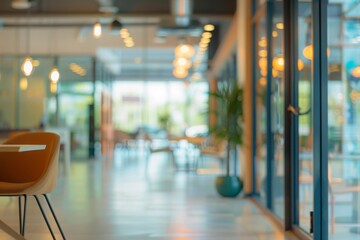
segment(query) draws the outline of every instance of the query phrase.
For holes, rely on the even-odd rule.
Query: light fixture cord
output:
[[[145,93],[146,93],[144,99],[143,97],[143,102],[142,106],[143,108],[146,107],[148,101],[145,99],[148,92],[148,83],[147,74],[148,62],[147,58],[148,54],[148,40],[147,42],[148,36],[148,25],[146,25],[144,30],[143,33],[143,74],[144,87]],[[143,111],[146,113],[146,117],[144,113],[144,117],[143,115],[142,120],[143,118],[142,122],[144,125],[144,120],[148,121],[149,119],[149,113],[146,112],[148,111]]]
[[[26,55],[29,56],[30,54],[30,20],[29,22],[30,18],[30,11],[28,8],[27,13],[27,24],[26,39],[27,39],[26,46]]]

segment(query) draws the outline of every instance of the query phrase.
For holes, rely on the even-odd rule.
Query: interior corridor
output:
[[[175,171],[165,154],[153,154],[146,169],[146,153],[139,151],[132,151],[128,154],[117,149],[113,158],[98,160],[76,160],[72,162],[70,173],[65,175],[60,161],[59,179],[56,191],[49,195],[67,238],[71,240],[113,240],[120,239],[129,240],[162,239],[191,240],[195,239],[230,240],[234,239],[251,240],[259,239],[268,240],[294,239],[287,236],[256,207],[249,201],[241,197],[233,198],[222,198],[216,193],[214,185],[215,174],[197,174],[193,172]],[[42,218],[33,198],[30,198],[28,209],[25,239],[52,239]],[[18,229],[17,199],[4,197],[0,199],[0,213],[4,221],[12,227]],[[0,232],[0,239],[10,239],[4,232]],[[216,165],[215,159],[211,164]]]

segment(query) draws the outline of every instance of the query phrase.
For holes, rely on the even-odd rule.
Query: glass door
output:
[[[268,55],[267,50],[266,23],[266,18],[265,13],[262,13],[260,18],[255,23],[254,27],[256,34],[255,38],[257,43],[255,49],[255,53],[256,55],[255,60],[256,62],[254,75],[256,84],[255,89],[256,113],[256,133],[257,149],[256,153],[257,171],[257,189],[260,193],[260,201],[265,204],[267,203],[267,195],[268,191],[267,186],[268,186],[267,179],[267,123],[267,81],[268,83],[267,74],[267,59]]]
[[[314,183],[314,167],[313,163],[314,159],[313,154],[313,101],[313,68],[312,60],[313,56],[312,39],[312,1],[298,1],[298,45],[297,43],[298,56],[297,93],[298,109],[295,110],[298,112],[298,125],[297,129],[298,143],[298,212],[298,224],[304,231],[310,233],[310,212],[312,212],[314,208],[313,199]]]

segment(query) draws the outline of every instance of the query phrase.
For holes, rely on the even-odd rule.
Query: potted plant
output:
[[[216,138],[227,141],[225,164],[226,166],[226,174],[223,176],[218,176],[215,182],[216,188],[219,194],[226,197],[235,197],[241,192],[243,184],[237,174],[237,146],[242,145],[243,131],[243,90],[236,83],[222,88],[217,91],[209,94],[217,99],[217,109],[211,113],[216,114],[216,124],[209,130]],[[230,171],[231,161],[233,161],[233,172]]]

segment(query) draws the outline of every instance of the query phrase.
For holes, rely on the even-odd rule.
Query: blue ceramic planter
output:
[[[216,179],[215,184],[217,191],[221,196],[226,197],[236,197],[241,191],[243,187],[242,181],[236,176],[218,176]]]

